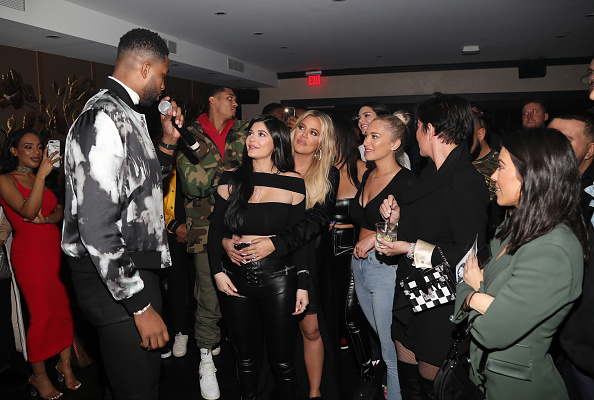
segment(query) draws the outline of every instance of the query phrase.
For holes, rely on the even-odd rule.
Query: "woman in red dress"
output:
[[[30,315],[30,325],[27,332],[27,342],[28,358],[32,365],[33,373],[30,379],[32,394],[38,392],[43,399],[59,399],[63,394],[55,388],[49,379],[45,367],[45,360],[59,353],[60,359],[55,367],[58,372],[59,380],[65,379],[66,388],[73,390],[78,389],[81,385],[74,375],[71,366],[71,345],[73,341],[73,327],[69,301],[65,287],[60,278],[61,242],[60,231],[56,224],[63,219],[63,207],[58,202],[56,196],[46,185],[46,178],[55,167],[51,164],[60,160],[56,152],[48,156],[41,143],[41,138],[38,133],[30,130],[19,130],[9,135],[2,149],[2,175],[0,175],[0,202],[15,232],[10,256],[15,276],[24,295]]]

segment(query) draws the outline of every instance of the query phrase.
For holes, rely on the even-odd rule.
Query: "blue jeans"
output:
[[[401,400],[401,395],[397,367],[397,357],[395,344],[391,337],[392,312],[396,281],[396,275],[397,265],[388,265],[377,260],[375,251],[370,251],[367,258],[357,259],[353,257],[352,262],[352,267],[355,284],[355,290],[361,307],[368,321],[379,336],[381,347],[382,357],[387,367],[388,400]]]

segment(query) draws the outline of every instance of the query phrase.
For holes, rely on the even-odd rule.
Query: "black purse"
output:
[[[357,242],[356,233],[356,229],[354,228],[339,229],[333,228],[331,234],[331,243],[332,249],[334,256],[339,256],[348,254],[352,254],[355,246]]]
[[[459,332],[451,349],[447,357],[441,366],[434,380],[434,392],[436,400],[484,400],[486,392],[485,384],[486,380],[484,373],[488,353],[485,351],[482,356],[477,370],[477,374],[481,382],[480,386],[476,386],[469,376],[470,365],[467,353],[460,350],[460,345],[464,342],[472,327],[477,315],[470,320],[463,331]]]
[[[412,274],[405,279],[400,281],[400,285],[412,308],[415,313],[419,312],[444,304],[450,303],[456,299],[455,278],[447,261],[440,248],[437,247],[441,256],[443,261],[440,265],[430,268],[419,268]]]

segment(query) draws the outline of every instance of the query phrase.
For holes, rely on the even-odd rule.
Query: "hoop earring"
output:
[[[314,154],[313,159],[318,161],[321,160],[322,156],[322,151],[320,147],[317,152]]]

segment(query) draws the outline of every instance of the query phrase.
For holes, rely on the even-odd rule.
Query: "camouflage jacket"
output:
[[[200,146],[198,150],[193,154],[178,153],[176,163],[179,174],[183,192],[186,197],[186,219],[188,235],[188,252],[195,253],[203,253],[207,251],[208,228],[210,223],[209,219],[214,207],[214,197],[220,176],[226,170],[239,166],[245,145],[248,122],[236,119],[226,138],[224,158],[213,141],[203,130],[199,122],[195,121],[188,129],[195,137]]]

